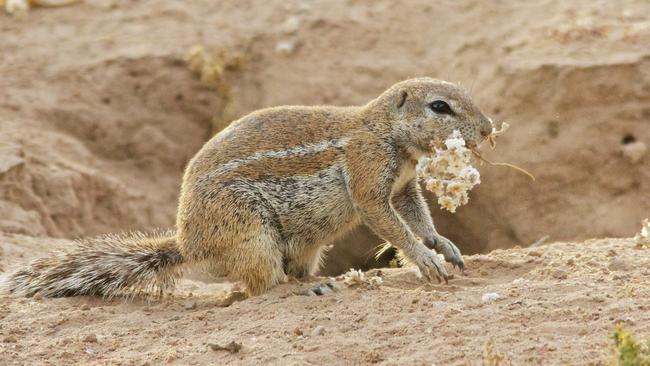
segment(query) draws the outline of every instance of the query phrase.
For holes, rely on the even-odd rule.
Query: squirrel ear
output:
[[[400,109],[405,103],[408,96],[408,92],[405,90],[400,90],[398,94],[397,103],[396,105],[397,109]]]

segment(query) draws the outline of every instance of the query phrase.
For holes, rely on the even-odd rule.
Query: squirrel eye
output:
[[[454,113],[451,109],[449,105],[445,102],[441,100],[436,100],[430,104],[430,108],[436,113],[453,115]]]

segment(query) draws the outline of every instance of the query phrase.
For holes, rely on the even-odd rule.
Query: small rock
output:
[[[23,16],[29,11],[30,5],[29,0],[7,0],[5,5],[5,9],[9,14]]]
[[[301,329],[297,327],[293,330],[293,332],[296,336],[300,336],[304,334],[303,333]]]
[[[526,255],[534,257],[538,257],[542,256],[542,253],[538,251],[534,250],[531,251],[527,253],[529,254]]]
[[[487,303],[496,301],[500,296],[496,293],[484,293],[481,298],[482,302]]]
[[[220,351],[224,350],[229,352],[233,354],[237,353],[241,350],[242,346],[242,344],[234,341],[229,342],[226,346],[222,346],[215,344],[208,344],[211,350],[216,351]]]
[[[647,151],[647,146],[644,142],[636,141],[631,143],[623,145],[621,152],[623,156],[629,161],[634,164],[639,163],[645,155]]]
[[[624,323],[629,325],[633,325],[635,323],[635,319],[633,317],[629,316],[623,316],[625,317],[620,317],[614,320],[614,322],[615,324],[620,323]]]
[[[312,330],[311,335],[312,336],[319,336],[324,335],[325,331],[325,329],[322,325],[318,325]]]
[[[566,279],[568,276],[567,272],[564,271],[559,269],[555,269],[551,274],[553,278],[560,279]]]
[[[190,302],[186,302],[184,305],[185,310],[193,310],[197,308],[197,303],[194,301],[188,301]]]
[[[300,20],[297,16],[294,16],[287,18],[283,24],[281,26],[281,30],[283,34],[289,35],[297,33],[299,29],[300,25]]]
[[[287,56],[295,52],[299,45],[299,41],[294,39],[290,40],[282,40],[277,43],[275,49],[276,53],[286,56]]]
[[[525,284],[529,282],[529,280],[525,279],[520,277],[513,280],[512,283],[514,285],[518,285]]]
[[[216,306],[223,307],[228,307],[232,305],[237,302],[242,301],[248,298],[248,294],[244,291],[238,290],[240,289],[233,289],[233,290],[229,292],[226,296],[226,297],[215,303]]]
[[[609,263],[608,268],[610,271],[627,271],[631,270],[631,267],[629,263],[619,257],[616,257],[611,259]]]
[[[17,340],[15,336],[11,335],[8,336],[3,339],[4,344],[5,343],[17,343]]]
[[[91,334],[86,335],[83,339],[83,342],[90,343],[96,343],[98,340],[96,336],[96,335],[91,333]]]
[[[87,304],[83,304],[80,306],[80,310],[85,311],[86,311],[90,310],[90,306]]]

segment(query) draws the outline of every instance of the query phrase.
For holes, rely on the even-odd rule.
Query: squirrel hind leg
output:
[[[298,249],[292,253],[286,254],[284,265],[286,274],[297,279],[311,279],[323,263],[324,259],[325,249],[323,246],[306,245],[298,245],[293,247]]]
[[[280,250],[280,237],[275,229],[267,226],[261,228],[259,235],[253,235],[250,240],[244,241],[239,243],[230,249],[231,253],[236,259],[229,260],[229,264],[233,264],[228,269],[231,278],[243,282],[246,288],[246,292],[251,296],[260,295],[275,286],[286,281],[286,275],[283,268],[282,254]],[[234,258],[230,256],[225,256],[228,258]]]

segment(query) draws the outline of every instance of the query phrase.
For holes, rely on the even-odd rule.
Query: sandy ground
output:
[[[323,297],[313,298],[291,295],[298,285],[284,285],[268,294],[223,308],[215,305],[231,284],[184,280],[175,297],[155,304],[108,302],[97,299],[0,299],[0,364],[122,363],[288,363],[483,364],[487,339],[514,364],[602,364],[610,360],[609,335],[615,320],[627,320],[631,329],[648,336],[648,249],[634,249],[630,240],[583,241],[589,238],[631,237],[650,214],[650,172],[644,144],[650,144],[650,4],[644,1],[480,1],[363,1],[146,1],[88,0],[73,6],[55,9],[36,9],[21,18],[0,14],[0,272],[8,270],[82,235],[173,226],[180,176],[187,161],[213,133],[213,116],[225,113],[224,95],[197,80],[183,60],[193,44],[245,58],[241,69],[227,71],[225,80],[232,88],[231,114],[240,115],[262,107],[285,104],[363,104],[396,81],[423,74],[463,83],[490,116],[513,126],[487,157],[520,165],[535,173],[536,183],[509,169],[481,166],[482,184],[472,193],[470,204],[453,215],[433,209],[438,230],[456,242],[465,253],[486,253],[496,248],[525,247],[547,236],[547,242],[570,241],[528,249],[510,249],[469,257],[469,269],[445,286],[425,286],[407,269],[384,270],[385,284],[377,289],[351,288]],[[378,240],[363,229],[347,237],[332,251],[323,274],[337,274],[353,266],[372,267],[372,248]],[[209,350],[208,343],[224,344],[233,340],[244,345],[238,354]],[[480,296],[493,291],[501,296],[495,303],[483,304]],[[323,336],[310,335],[319,324],[325,328]],[[637,160],[628,155],[633,149],[641,152]]]
[[[449,284],[430,285],[417,278],[415,269],[381,269],[383,284],[376,287],[362,286],[348,287],[339,281],[340,291],[319,297],[295,295],[310,284],[285,284],[264,295],[220,308],[228,284],[209,284],[184,280],[173,297],[148,303],[82,297],[55,299],[29,298],[0,300],[0,359],[5,364],[61,364],[65,363],[142,365],[147,364],[296,364],[473,365],[488,364],[487,342],[494,345],[493,355],[500,355],[506,365],[540,364],[602,365],[611,361],[613,354],[611,336],[615,322],[623,322],[638,335],[650,334],[650,282],[650,248],[637,249],[630,239],[603,239],[577,243],[556,243],[533,248],[497,250],[485,255],[474,255],[467,258],[467,270],[462,274],[456,272]],[[38,240],[11,235],[1,238],[13,246],[40,245]],[[213,350],[210,345],[225,346],[233,341],[243,346],[237,353]],[[496,301],[486,302],[481,298],[487,293],[497,293]]]

